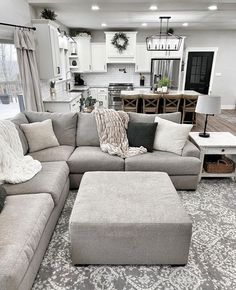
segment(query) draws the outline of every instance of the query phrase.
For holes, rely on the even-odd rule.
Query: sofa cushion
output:
[[[15,124],[17,130],[22,144],[23,150],[24,155],[28,152],[29,148],[27,140],[23,131],[20,126],[22,124],[27,124],[29,123],[24,113],[18,113],[15,117],[10,120]]]
[[[52,121],[53,120],[49,119],[41,122],[36,122],[29,124],[24,124],[20,125],[24,132],[28,142],[29,146],[29,152],[33,152],[41,150],[52,147],[59,146],[59,144],[52,127]]]
[[[188,138],[190,132],[193,126],[194,125],[186,124],[177,124],[171,121],[165,120],[159,117],[156,117],[155,120],[158,124],[157,130],[156,131],[154,143],[153,148],[156,150],[166,151],[174,153],[182,156],[182,152]]]
[[[181,119],[181,113],[179,112],[170,113],[160,114],[143,114],[139,113],[129,112],[129,118],[130,122],[139,122],[148,123],[152,123],[155,121],[155,117],[157,116],[163,119],[171,121],[176,123],[180,123]]]
[[[1,235],[0,242],[0,289],[17,289],[26,272],[33,257],[34,253],[38,246],[42,234],[54,207],[53,201],[50,195],[46,193],[41,193],[36,195],[30,195],[8,196],[6,204],[0,216],[0,231]]]
[[[152,171],[165,172],[170,175],[195,175],[200,173],[201,162],[198,158],[192,157],[184,157],[168,152],[157,151],[153,151],[153,153],[148,153],[131,157],[125,159],[125,171]]]
[[[153,151],[153,147],[157,123],[143,123],[133,122],[129,122],[128,126],[127,135],[130,147],[138,147],[142,146],[147,149],[148,153]]]
[[[27,118],[30,123],[35,122],[39,122],[43,121],[47,119],[52,119],[52,121],[54,132],[61,146],[62,145],[69,145],[74,146],[75,144],[76,127],[77,123],[77,113],[57,113],[37,112],[25,112],[25,114]]]
[[[182,156],[187,157],[193,157],[200,158],[200,151],[191,141],[187,140],[182,152]]]
[[[83,173],[89,171],[123,171],[124,169],[124,160],[121,158],[117,156],[112,156],[107,153],[102,152],[100,148],[101,147],[85,146],[81,146],[76,148],[74,152],[72,154],[67,162],[70,170],[70,173]]]
[[[37,194],[43,192],[51,194],[56,206],[58,204],[62,191],[67,180],[69,174],[69,170],[66,162],[62,161],[56,162],[42,162],[42,170],[30,180],[26,182],[17,184],[5,184],[3,185],[6,190],[8,195],[32,194]]]
[[[33,157],[33,158],[42,162],[59,161],[67,161],[74,150],[74,146],[62,145],[61,146],[49,148],[31,153],[28,154]]]
[[[100,144],[97,130],[97,126],[94,114],[82,113],[78,113],[77,136],[76,134],[76,145],[79,146],[97,146],[97,148]]]

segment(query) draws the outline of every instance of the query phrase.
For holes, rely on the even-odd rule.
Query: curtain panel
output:
[[[24,96],[25,103],[25,107],[27,111],[43,111],[43,104],[40,85],[40,82],[37,65],[35,51],[35,40],[33,31],[24,30],[16,28],[14,34],[14,42],[16,47],[19,66],[20,73],[22,84]]]

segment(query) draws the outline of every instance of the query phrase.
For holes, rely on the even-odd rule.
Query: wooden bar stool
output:
[[[183,99],[182,116],[182,123],[186,122],[191,123],[194,125],[196,125],[196,115],[195,111],[197,103],[198,97],[197,95],[183,95]],[[186,113],[191,113],[192,115],[192,119],[189,121],[185,121]]]
[[[153,113],[157,114],[159,109],[159,107],[160,99],[162,95],[158,94],[144,94],[142,95],[143,107],[143,113]]]
[[[138,101],[140,97],[140,94],[129,94],[125,95],[123,94],[119,97],[121,97],[122,103],[122,109],[126,112],[138,112]]]
[[[179,112],[180,103],[182,96],[182,94],[173,95],[165,94],[167,95],[163,95],[163,113]]]

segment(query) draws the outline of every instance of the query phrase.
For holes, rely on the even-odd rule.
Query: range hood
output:
[[[110,32],[105,32],[106,40],[106,59],[107,63],[135,63],[136,61],[136,38],[137,32],[124,31],[124,32],[117,31],[114,31]],[[128,39],[127,46],[124,50],[119,50],[112,42],[115,36],[117,36],[119,34],[126,35],[124,36]],[[120,43],[123,44],[125,40],[121,39],[120,38]]]

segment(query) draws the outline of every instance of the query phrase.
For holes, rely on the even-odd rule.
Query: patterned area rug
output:
[[[180,196],[185,208],[191,217],[193,222],[193,231],[192,240],[188,264],[183,267],[159,266],[100,266],[74,267],[71,263],[69,250],[70,246],[68,231],[68,223],[72,207],[76,196],[76,192],[71,191],[62,214],[60,218],[36,279],[33,289],[54,290],[94,290],[150,290],[165,289],[172,290],[176,289],[181,290],[187,289],[192,290],[196,289],[221,290],[227,289],[231,290],[236,289],[236,184],[229,180],[224,179],[212,180],[202,180],[196,192],[179,192]]]

